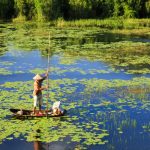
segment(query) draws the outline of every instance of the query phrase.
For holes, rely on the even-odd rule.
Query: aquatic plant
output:
[[[132,77],[125,80],[121,79],[105,79],[105,76],[113,74],[117,75],[121,72],[125,77],[129,77],[125,73],[135,74],[137,73],[144,74],[149,73],[149,50],[150,46],[148,42],[139,42],[127,39],[130,37],[123,37],[122,42],[117,35],[109,34],[110,31],[100,30],[97,28],[65,28],[65,31],[60,28],[48,28],[50,24],[38,24],[29,23],[24,25],[12,24],[5,25],[6,29],[4,33],[5,41],[8,46],[9,52],[1,55],[0,67],[2,68],[0,75],[2,79],[0,86],[0,110],[1,124],[0,129],[1,133],[0,138],[1,142],[18,138],[29,141],[37,140],[43,142],[53,142],[62,141],[69,144],[75,143],[75,145],[87,149],[106,146],[106,149],[112,148],[119,143],[125,147],[128,140],[139,139],[145,137],[149,134],[149,120],[144,118],[149,115],[150,107],[149,97],[150,89],[150,79],[141,75],[136,78]],[[32,96],[33,88],[33,80],[31,80],[34,74],[46,72],[47,61],[48,36],[49,30],[51,34],[50,59],[51,67],[50,65],[49,80],[50,84],[48,97],[47,91],[43,91],[43,104],[42,109],[46,109],[46,104],[48,99],[48,108],[50,108],[55,101],[61,101],[62,105],[68,111],[67,115],[61,118],[48,118],[24,120],[19,120],[12,118],[9,108],[28,109],[32,109],[33,105],[33,100]],[[112,36],[115,41],[109,41],[109,36]],[[7,55],[12,58],[7,60]],[[29,61],[30,55],[33,56]],[[44,86],[48,83],[44,82]],[[102,38],[98,39],[99,35]],[[119,140],[114,142],[114,139]],[[33,57],[34,61],[31,61]]]
[[[0,74],[3,75],[8,75],[12,73],[8,70],[4,68],[0,68]]]

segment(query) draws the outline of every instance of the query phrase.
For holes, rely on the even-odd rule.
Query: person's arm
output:
[[[48,76],[48,70],[46,73],[41,75],[43,77],[42,81],[46,79]]]
[[[42,87],[38,89],[43,90],[48,89],[48,86],[43,87],[42,85]]]

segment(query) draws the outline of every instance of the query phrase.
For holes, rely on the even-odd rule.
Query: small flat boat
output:
[[[62,110],[60,114],[53,114],[52,110],[47,110],[49,111],[45,110],[40,110],[42,111],[36,110],[35,115],[32,110],[18,109],[10,109],[10,110],[13,114],[14,117],[19,118],[27,118],[42,117],[60,117],[65,115],[67,111],[64,109],[63,112]]]

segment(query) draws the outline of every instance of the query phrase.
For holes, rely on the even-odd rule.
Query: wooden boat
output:
[[[52,110],[45,111],[47,110],[38,111],[37,109],[34,115],[32,110],[18,109],[10,109],[10,110],[13,114],[14,117],[19,118],[27,118],[42,117],[60,117],[65,115],[67,111],[65,109],[58,115],[59,114],[54,114],[53,115]]]

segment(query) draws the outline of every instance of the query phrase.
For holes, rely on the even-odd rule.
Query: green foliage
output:
[[[7,19],[15,17],[19,19],[17,19],[13,20],[16,21],[35,20],[40,21],[57,20],[58,18],[62,18],[66,20],[87,19],[94,18],[94,19],[115,17],[132,18],[136,17],[138,18],[142,17],[143,18],[149,17],[150,11],[150,2],[147,0],[93,0],[44,0],[4,0],[0,2],[0,9],[1,7],[0,15],[0,19]]]
[[[145,4],[147,14],[150,15],[150,1],[147,1]]]
[[[74,19],[85,18],[89,18],[91,16],[92,10],[92,1],[86,0],[81,0],[83,1],[79,0],[69,0],[70,10],[71,8],[70,13],[70,17],[71,19],[71,15]]]
[[[26,10],[27,5],[26,0],[18,0],[20,1],[16,0],[15,0],[15,4],[16,12],[18,16],[18,21],[25,21],[26,19],[26,14],[27,8]]]
[[[12,73],[8,70],[3,68],[0,68],[0,74],[3,75],[7,75]]]
[[[34,0],[36,10],[37,14],[37,19],[35,20],[39,21],[43,21],[44,20],[42,8],[41,3],[39,0]]]
[[[14,0],[1,0],[0,3],[0,20],[7,20],[12,18],[14,13]]]
[[[55,23],[54,22],[55,26],[60,27],[98,27],[108,29],[137,29],[146,28],[146,26],[148,31],[149,31],[148,28],[150,25],[150,20],[148,19],[125,19],[122,17],[117,17],[113,18],[100,20],[94,19],[83,19],[72,21],[65,21],[64,19],[60,18]],[[131,30],[130,32],[132,32]]]

